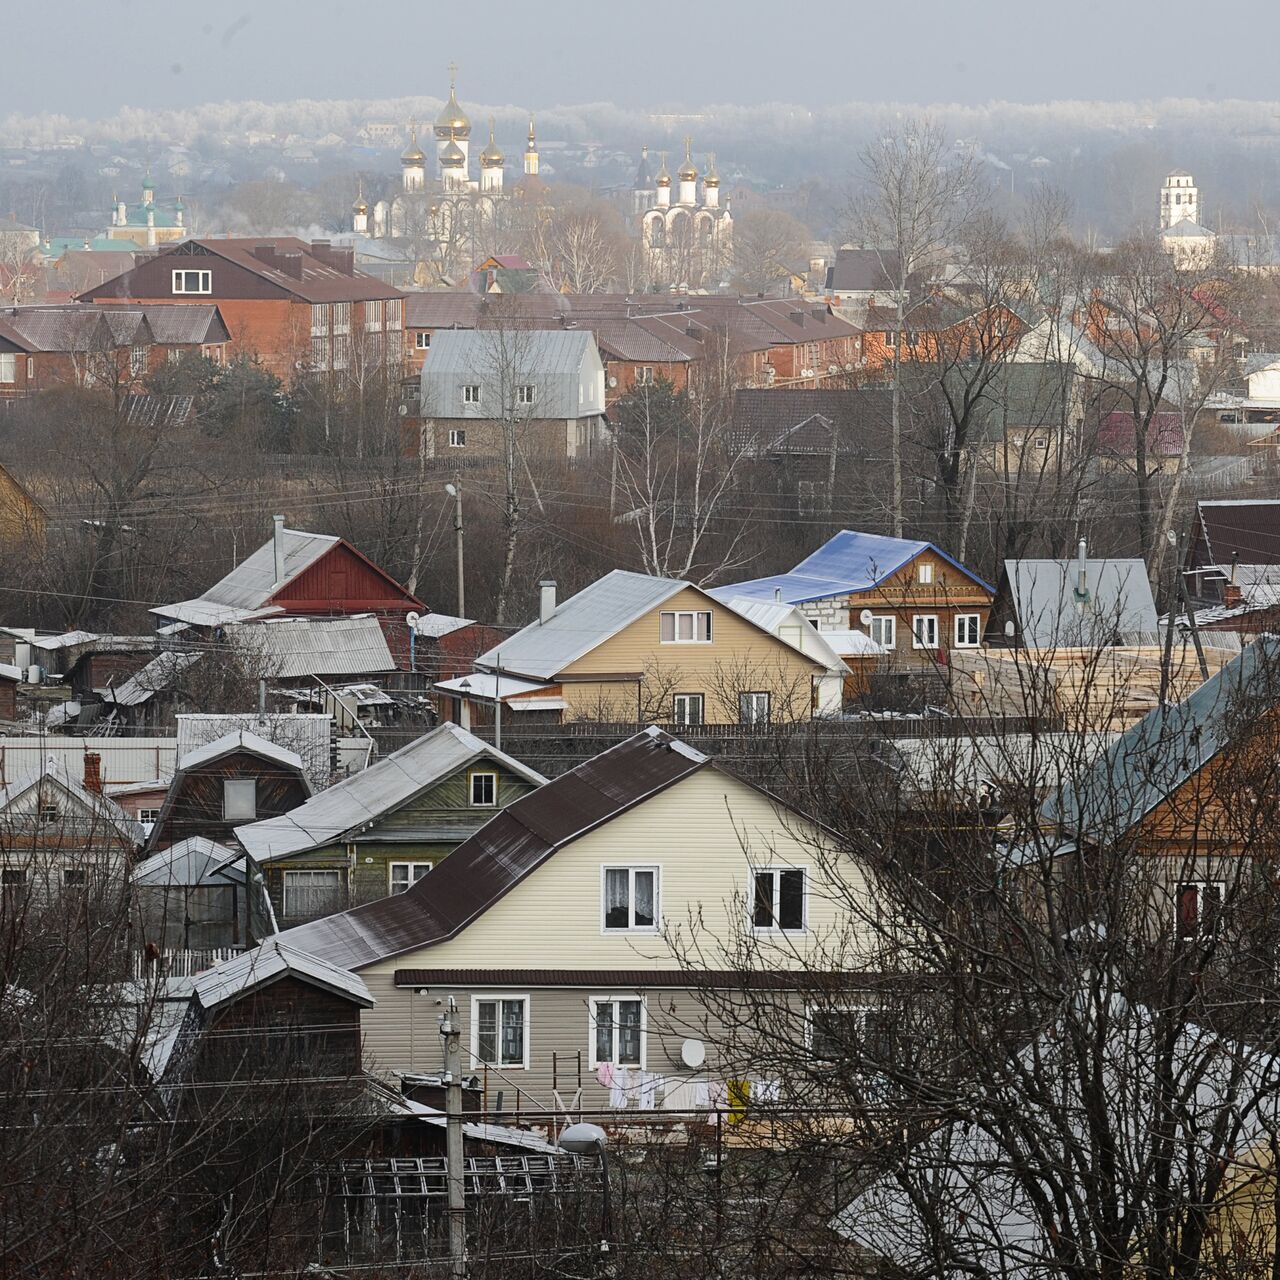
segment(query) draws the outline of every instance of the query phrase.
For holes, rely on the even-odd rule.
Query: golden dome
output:
[[[457,99],[453,78],[456,69],[451,65],[451,86],[449,98],[435,122],[434,128],[437,139],[469,139],[471,131],[471,122],[462,109]]]
[[[704,186],[711,187],[718,187],[720,184],[720,178],[715,167],[715,160],[714,153],[708,157],[709,161],[709,166],[708,170],[704,176]]]
[[[368,205],[361,194],[353,204],[353,212],[360,214],[368,214]]]
[[[425,164],[425,156],[418,143],[416,131],[416,124],[411,123],[410,130],[410,141],[400,157],[402,165],[409,166],[420,166]]]
[[[490,122],[488,143],[480,155],[480,163],[482,168],[501,168],[505,161],[505,157],[495,143],[493,121]]]
[[[465,155],[456,142],[451,139],[441,153],[441,163],[444,168],[458,168],[465,167],[466,161]]]
[[[696,181],[698,174],[696,167],[693,163],[691,156],[691,139],[686,137],[686,160],[679,170],[678,175],[681,181]]]
[[[666,164],[666,153],[663,151],[661,167],[655,178],[655,184],[659,187],[670,187],[672,180]]]

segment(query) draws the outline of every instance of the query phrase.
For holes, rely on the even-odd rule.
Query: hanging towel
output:
[[[640,1077],[638,1101],[638,1107],[642,1110],[652,1110],[656,1108],[659,1083],[662,1078],[653,1073],[643,1072]]]
[[[618,1066],[614,1068],[612,1082],[610,1086],[610,1107],[616,1109],[625,1109],[628,1104],[628,1098],[632,1085],[630,1069],[624,1066]]]
[[[763,1103],[775,1103],[780,1101],[781,1091],[781,1080],[765,1080],[751,1083],[751,1100]]]
[[[691,1083],[690,1093],[691,1107],[698,1110],[707,1110],[711,1104],[711,1085],[709,1081],[698,1080]]]
[[[599,1084],[608,1090],[613,1085],[615,1070],[613,1062],[601,1062],[596,1069],[596,1077]]]
[[[751,1080],[728,1080],[729,1123],[734,1124],[741,1122],[745,1118],[747,1109],[751,1096]]]
[[[728,1086],[726,1081],[707,1081],[708,1097],[708,1106],[716,1110],[724,1110],[728,1103]]]

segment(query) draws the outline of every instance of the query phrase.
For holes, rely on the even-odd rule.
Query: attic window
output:
[[[522,405],[530,405],[534,402],[535,396],[535,386],[532,384],[524,384],[517,387],[517,402]]]
[[[918,564],[918,582],[922,585],[932,585],[934,576],[932,564],[927,562]]]
[[[177,294],[212,294],[212,275],[211,270],[173,270],[172,275],[172,293]]]
[[[465,404],[472,404],[479,405],[481,398],[481,389],[479,385],[475,384],[467,384],[462,387],[462,402]]]
[[[256,819],[256,779],[225,779],[223,783],[223,818],[229,821],[252,821]]]
[[[490,771],[477,771],[470,774],[470,804],[474,807],[494,807],[496,803],[496,795],[497,773]]]
[[[61,817],[61,811],[58,803],[41,803],[38,813],[38,820],[41,825],[50,825],[59,822]]]

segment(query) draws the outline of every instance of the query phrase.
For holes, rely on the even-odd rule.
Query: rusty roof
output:
[[[653,726],[563,774],[502,810],[408,891],[286,931],[282,936],[290,945],[342,967],[354,969],[448,940],[464,929],[561,848],[710,764],[709,758]]]

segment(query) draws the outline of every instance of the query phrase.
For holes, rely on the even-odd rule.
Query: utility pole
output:
[[[465,617],[464,567],[464,534],[461,486],[460,479],[445,485],[446,491],[455,501],[454,526],[456,541],[457,609],[457,617]]]
[[[447,1011],[441,1016],[440,1027],[445,1049],[445,1088],[448,1227],[451,1276],[458,1280],[465,1280],[467,1273],[463,1159],[461,1056],[460,1047],[460,1024],[455,1000],[450,996]]]

